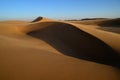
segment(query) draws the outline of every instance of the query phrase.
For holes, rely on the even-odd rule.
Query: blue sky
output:
[[[104,17],[113,18],[120,17],[120,0],[0,0],[0,20],[18,19],[22,20],[31,20],[39,16],[42,16],[55,19],[74,19],[87,18],[100,17]]]

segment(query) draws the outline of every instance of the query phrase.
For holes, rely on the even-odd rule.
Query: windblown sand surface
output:
[[[120,78],[120,36],[118,32],[112,31],[108,29],[106,31],[102,29],[98,29],[104,25],[98,25],[94,22],[91,23],[93,24],[88,25],[87,22],[84,24],[80,22],[73,22],[57,21],[45,18],[40,17],[31,22],[17,21],[6,21],[0,22],[0,80],[119,80]]]

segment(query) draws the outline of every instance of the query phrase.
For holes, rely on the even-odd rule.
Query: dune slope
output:
[[[36,30],[29,32],[28,34],[33,36],[34,37],[41,39],[45,41],[52,46],[62,53],[66,55],[72,56],[77,58],[82,59],[94,61],[100,63],[106,64],[118,67],[120,67],[120,61],[119,63],[120,59],[120,56],[110,47],[106,44],[100,40],[93,36],[88,34],[72,25],[66,23],[56,22],[41,22],[43,23],[39,23],[28,26],[30,27],[34,27],[34,30],[36,26]]]

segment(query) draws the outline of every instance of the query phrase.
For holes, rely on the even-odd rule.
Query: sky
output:
[[[0,20],[8,20],[12,19],[25,20],[30,20],[35,18],[39,16],[48,17],[48,18],[57,19],[73,19],[90,18],[116,18],[120,17],[120,0],[0,0]]]

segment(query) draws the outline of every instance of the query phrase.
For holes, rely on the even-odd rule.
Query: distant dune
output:
[[[107,18],[83,18],[85,19],[81,19],[82,21],[89,20],[100,20],[109,19]]]
[[[104,18],[100,19],[95,19],[97,18],[93,19],[86,20],[88,19],[86,19],[82,21],[70,21],[70,22],[79,24],[92,25],[94,25],[91,27],[95,27],[99,29],[112,32],[116,33],[120,33],[120,18],[114,19],[109,19],[105,18],[104,20]]]
[[[31,22],[37,22],[43,19],[43,17],[39,17],[34,20]]]
[[[97,24],[104,27],[114,27],[112,26],[116,27],[120,27],[120,18],[116,18],[118,19],[113,19],[102,21],[99,23]]]
[[[118,29],[119,25],[119,19],[111,20],[106,20],[74,21],[57,21],[50,19],[42,17],[37,18],[31,22],[13,21],[8,21],[0,22],[0,76],[0,80],[119,80],[120,78],[120,35],[111,31],[112,29],[109,31],[105,31],[101,28],[104,27],[112,27],[117,26]]]
[[[52,21],[52,19],[50,19],[43,17],[39,17],[32,21],[33,22],[37,22],[48,21]]]

